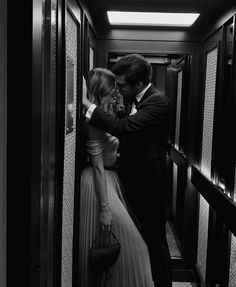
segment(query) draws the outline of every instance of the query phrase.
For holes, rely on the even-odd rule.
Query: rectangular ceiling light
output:
[[[157,26],[177,26],[186,27],[191,26],[200,14],[198,13],[166,13],[144,12],[130,12],[112,11],[108,11],[107,13],[110,24],[115,25],[134,25]]]

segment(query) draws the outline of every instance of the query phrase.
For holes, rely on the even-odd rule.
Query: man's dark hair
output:
[[[150,63],[142,56],[138,54],[129,54],[119,59],[114,65],[112,70],[115,75],[118,76],[124,75],[126,80],[129,84],[134,84],[140,81],[142,81],[145,85],[149,83],[151,81],[152,75],[152,68]]]

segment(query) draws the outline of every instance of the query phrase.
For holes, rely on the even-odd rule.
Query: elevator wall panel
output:
[[[1,61],[0,70],[0,160],[0,222],[0,282],[0,286],[5,287],[6,285],[6,218],[6,195],[7,197],[6,190],[7,187],[6,182],[6,171],[7,161],[6,157],[7,145],[7,75],[7,30],[7,1],[5,0],[0,2],[0,63]]]
[[[202,157],[201,166],[202,171],[209,179],[211,176],[211,170],[212,148],[213,127],[214,123],[214,112],[215,94],[216,80],[217,58],[217,47],[207,54],[206,72],[205,89],[204,113],[203,128],[202,152],[201,159]]]
[[[209,206],[206,200],[200,195],[199,217],[198,235],[198,239],[197,260],[197,266],[198,268],[203,281],[205,281],[206,273],[206,268],[207,252],[208,232],[208,226],[209,210]]]
[[[201,153],[201,169],[204,174],[209,178],[211,178],[211,171],[212,149],[213,128],[214,122],[214,111],[215,95],[216,79],[217,57],[217,48],[215,48],[206,54],[206,69],[205,88],[205,92],[203,122],[202,150]],[[203,281],[205,282],[206,274],[207,251],[208,235],[208,227],[209,209],[209,205],[205,199],[200,195],[199,218],[198,240],[197,261],[197,266],[200,272]]]
[[[177,96],[176,113],[176,119],[175,136],[175,147],[178,151],[179,149],[179,144],[180,128],[181,110],[182,91],[182,87],[183,71],[179,71],[178,73],[177,90]]]
[[[63,197],[62,231],[62,286],[65,287],[72,286],[72,272],[73,250],[73,232],[74,202],[75,162],[76,140],[76,125],[75,121],[76,117],[76,105],[77,83],[77,31],[77,24],[67,11],[66,26],[66,69],[68,69],[70,64],[73,68],[73,73],[67,73],[66,84],[66,98],[68,101],[68,94],[72,89],[73,93],[73,103],[66,101],[65,108],[65,142],[64,165],[64,174]],[[73,124],[73,128],[71,132],[66,134],[66,130],[68,126],[68,114],[72,116]],[[68,79],[68,75],[73,75],[73,79]],[[73,87],[67,86],[72,83]],[[70,105],[68,111],[68,104]]]
[[[97,40],[97,66],[107,66],[107,53],[115,51],[116,52],[121,51],[127,53],[132,53],[134,52],[143,54],[148,53],[162,53],[166,54],[167,53],[172,54],[170,53],[175,53],[188,54],[186,53],[194,54],[198,52],[201,47],[201,43],[191,42],[185,41],[187,42],[181,41],[171,41],[151,40],[153,41],[143,40],[142,36],[133,41],[128,39],[126,40],[120,39],[122,40]]]
[[[231,247],[230,262],[229,279],[229,287],[233,287],[236,286],[236,237],[233,235],[231,235]]]
[[[232,233],[231,238],[231,244],[230,261],[229,279],[229,287],[232,287],[236,285],[236,238]],[[234,191],[234,201],[236,201],[236,172],[235,173]],[[234,170],[236,171],[236,169]]]

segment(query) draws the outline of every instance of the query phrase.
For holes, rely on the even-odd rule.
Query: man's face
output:
[[[120,76],[116,76],[117,86],[118,89],[120,93],[125,99],[129,101],[131,99],[135,96],[137,92],[136,89],[135,85],[130,84],[126,82],[125,77],[124,75],[118,75]]]

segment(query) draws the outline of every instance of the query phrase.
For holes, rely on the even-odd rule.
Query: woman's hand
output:
[[[87,100],[88,102],[87,95],[87,90],[86,81],[84,77],[83,76],[82,89],[82,104],[86,106]]]
[[[85,78],[83,77],[82,97],[82,103],[85,107],[86,109],[90,109],[88,108],[93,104],[88,100],[87,95],[87,88]]]
[[[99,222],[101,225],[102,230],[105,230],[110,231],[112,228],[112,222],[113,220],[111,212],[109,206],[105,206],[107,207],[101,208],[99,216]]]

